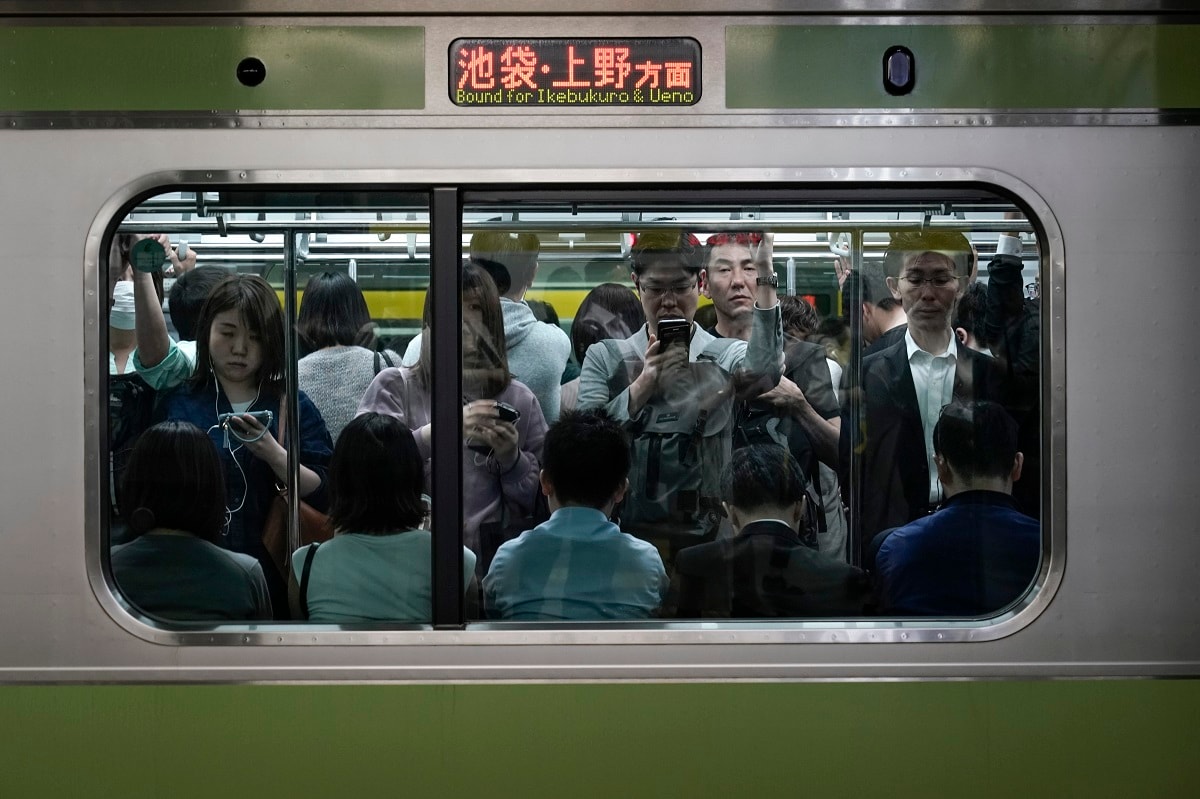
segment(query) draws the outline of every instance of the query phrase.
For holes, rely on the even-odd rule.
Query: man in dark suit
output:
[[[1001,400],[1003,396],[1002,374],[992,358],[958,345],[951,325],[955,304],[966,286],[971,260],[971,245],[960,232],[916,231],[893,235],[889,245],[887,285],[907,315],[908,327],[903,339],[863,360],[854,475],[857,480],[859,507],[851,509],[852,528],[861,553],[879,531],[908,523],[933,511],[944,497],[934,461],[932,433],[941,409],[952,401]],[[851,447],[848,433],[854,421],[845,419],[842,426],[843,469],[849,469]]]
[[[871,596],[865,573],[817,549],[816,531],[805,525],[807,500],[804,475],[793,454],[778,444],[754,444],[734,451],[723,476],[723,505],[736,535],[681,550],[675,559],[679,586],[678,616],[682,618],[711,617],[752,618],[770,617],[791,618],[832,617],[862,615]]]

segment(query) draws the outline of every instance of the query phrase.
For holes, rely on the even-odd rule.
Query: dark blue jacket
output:
[[[160,418],[188,421],[205,431],[218,449],[224,469],[227,510],[234,511],[218,543],[225,548],[258,556],[263,554],[261,542],[262,528],[277,492],[275,474],[268,465],[231,437],[234,453],[227,448],[223,431],[215,427],[217,414],[231,412],[232,408],[223,391],[217,392],[214,380],[202,389],[196,389],[184,384],[162,398],[158,412]],[[300,424],[300,462],[321,476],[322,485],[316,492],[304,497],[305,502],[322,511],[327,508],[326,473],[332,450],[332,443],[321,413],[302,390],[298,396]],[[280,406],[280,395],[270,394],[257,400],[249,410],[270,410],[274,416],[267,435],[277,437]],[[181,476],[181,490],[186,490],[186,476]]]
[[[939,511],[881,535],[882,540],[874,559],[881,597],[881,611],[886,614],[950,616],[975,616],[993,613],[1016,601],[1032,583],[1039,566],[1041,547],[1040,522],[1019,512],[1011,495],[990,491],[966,491],[950,497]]]

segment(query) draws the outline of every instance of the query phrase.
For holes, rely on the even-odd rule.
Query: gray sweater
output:
[[[321,349],[308,355],[298,361],[299,386],[309,397],[321,413],[331,438],[335,443],[341,431],[354,416],[365,391],[375,377],[374,352],[354,345]],[[385,351],[394,366],[399,366],[400,358],[395,352]],[[387,369],[388,364],[381,359],[381,368]]]

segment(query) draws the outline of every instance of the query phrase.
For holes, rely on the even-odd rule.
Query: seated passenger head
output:
[[[212,542],[217,542],[225,523],[226,505],[222,466],[216,448],[206,433],[188,421],[168,420],[155,425],[141,434],[132,451],[123,476],[118,506],[137,536],[155,529],[183,531]]]
[[[650,332],[656,334],[658,321],[667,318],[683,318],[690,323],[694,319],[699,297],[698,281],[701,268],[701,247],[695,236],[679,230],[657,229],[635,234],[630,254],[634,283],[638,291]]]
[[[970,268],[970,244],[962,233],[933,230],[929,231],[908,231],[892,235],[885,259],[888,286],[894,298],[901,302],[911,328],[930,331],[948,330],[954,304],[963,291]]]
[[[645,315],[638,297],[626,286],[614,283],[605,283],[597,286],[588,293],[578,308],[571,327],[572,346],[577,362],[582,364],[588,347],[592,344],[605,339],[622,339],[630,336],[645,324]]]
[[[540,239],[535,233],[488,230],[474,234],[471,238],[469,248],[470,259],[484,268],[493,278],[501,295],[514,298],[522,296],[532,284],[536,275],[540,250]]]
[[[1000,404],[985,401],[965,402],[955,401],[944,407],[933,430],[934,457],[939,476],[947,496],[967,490],[982,489],[1011,493],[1012,483],[1020,478],[1024,455],[1018,451],[1018,425]]]
[[[202,308],[197,328],[197,356],[196,371],[192,381],[194,386],[203,387],[214,377],[226,388],[230,385],[259,385],[260,389],[278,393],[282,390],[284,365],[283,317],[279,300],[271,286],[258,275],[230,275],[214,287]]]
[[[566,411],[549,429],[545,438],[541,477],[542,490],[550,500],[552,510],[560,506],[584,506],[605,510],[606,514],[622,499],[627,488],[630,465],[630,448],[625,431],[602,410]]]
[[[375,329],[363,294],[357,284],[347,273],[328,271],[311,277],[305,286],[295,328],[301,343],[302,355],[330,347],[355,345],[375,349]]]
[[[424,460],[409,429],[397,418],[368,411],[356,417],[341,431],[334,449],[329,469],[331,502],[329,513],[330,522],[335,532],[379,534],[415,529],[420,526],[425,513],[422,497],[424,481]]]
[[[214,287],[229,276],[230,272],[222,267],[210,266],[201,266],[184,273],[175,280],[169,295],[169,311],[172,322],[181,340],[195,340],[199,317],[204,303]]]
[[[751,522],[766,519],[779,519],[797,529],[805,518],[807,498],[805,476],[795,457],[785,447],[774,444],[756,444],[735,449],[722,474],[723,505],[733,526],[738,531]]]

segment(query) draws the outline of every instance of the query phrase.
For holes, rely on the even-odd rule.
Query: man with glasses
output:
[[[856,474],[861,509],[851,508],[851,524],[862,553],[881,530],[905,524],[930,513],[945,499],[934,459],[933,432],[941,408],[952,401],[999,400],[1002,388],[1000,372],[990,357],[957,345],[951,322],[956,302],[963,293],[970,270],[971,247],[965,236],[958,232],[918,231],[893,234],[885,261],[888,288],[902,306],[909,322],[903,340],[862,360],[860,419],[842,421],[843,468],[849,468],[851,424],[860,432]]]
[[[782,335],[774,272],[769,267],[757,277],[748,297],[751,331],[747,342],[738,338],[716,339],[693,322],[698,303],[702,250],[695,236],[675,230],[659,229],[637,235],[631,250],[633,277],[648,324],[627,339],[602,341],[589,347],[581,371],[578,408],[603,408],[630,433],[633,452],[630,490],[620,511],[621,527],[659,545],[669,557],[677,549],[714,535],[720,521],[720,473],[730,453],[735,394],[734,375],[756,395],[779,383]]]

